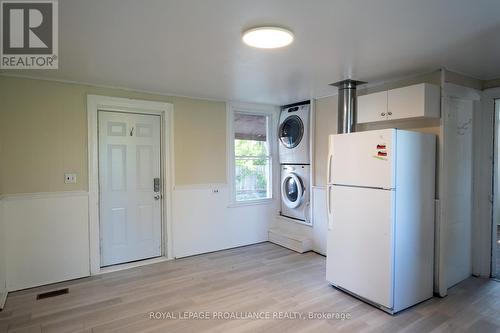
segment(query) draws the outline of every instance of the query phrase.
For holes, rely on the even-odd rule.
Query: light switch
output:
[[[76,184],[77,182],[77,177],[76,173],[65,173],[64,176],[64,180],[65,184]]]

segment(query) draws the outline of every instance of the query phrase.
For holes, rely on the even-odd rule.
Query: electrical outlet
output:
[[[64,176],[64,183],[67,184],[76,184],[77,182],[77,177],[76,173],[65,173]]]

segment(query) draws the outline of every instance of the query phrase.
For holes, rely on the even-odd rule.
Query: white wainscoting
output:
[[[207,185],[176,186],[173,193],[173,240],[174,256],[177,258],[267,241],[270,224],[277,211],[276,201],[272,201],[264,204],[237,206],[229,206],[229,190],[226,184],[212,184]]]
[[[6,248],[5,243],[6,239],[3,212],[3,202],[0,197],[0,309],[2,309],[5,303],[6,298],[7,294],[6,279],[6,254],[5,256]]]
[[[6,235],[7,287],[9,291],[18,290],[51,283],[83,277],[90,275],[89,260],[88,205],[88,192],[57,192],[55,193],[39,193],[7,196],[3,198],[3,213]]]
[[[327,243],[328,221],[327,211],[326,192],[326,187],[322,186],[313,186],[312,191],[312,207],[313,229],[313,243],[314,251],[326,255]]]

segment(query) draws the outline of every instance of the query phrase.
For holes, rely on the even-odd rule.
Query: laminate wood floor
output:
[[[325,257],[313,253],[299,254],[270,243],[254,245],[131,269],[8,294],[5,311],[0,312],[0,332],[218,332],[447,332],[492,332],[500,330],[500,283],[491,280],[471,278],[451,289],[448,297],[431,299],[395,316],[391,316],[333,288],[325,280]],[[349,314],[351,319],[266,319],[265,315],[290,317],[297,312],[308,317],[310,312],[319,315],[328,315],[335,312]],[[69,287],[68,294],[36,301],[38,293]],[[214,319],[213,311],[222,316],[251,316],[250,312],[261,319]],[[184,319],[190,314],[199,316],[203,310],[209,312],[211,319]],[[152,320],[149,314],[153,311],[166,318]]]

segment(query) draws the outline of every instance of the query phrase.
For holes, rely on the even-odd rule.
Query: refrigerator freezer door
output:
[[[332,213],[330,224],[331,228],[328,232],[326,277],[329,282],[366,299],[389,308],[393,307],[393,203],[394,191],[340,186],[332,186],[330,201]]]
[[[395,137],[396,129],[389,129],[387,130],[381,130],[335,135],[329,137],[328,173],[327,178],[328,183],[354,186],[358,186],[390,189],[395,188],[394,165]]]

